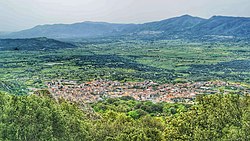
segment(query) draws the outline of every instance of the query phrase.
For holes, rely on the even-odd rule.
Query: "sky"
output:
[[[116,23],[143,23],[153,21],[157,21],[169,18],[186,14],[206,18],[216,15],[233,16],[250,17],[250,0],[0,0],[0,31],[17,31],[30,28],[38,25],[63,23],[67,24],[86,21],[98,21]]]

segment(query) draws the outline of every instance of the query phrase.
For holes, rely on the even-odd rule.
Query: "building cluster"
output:
[[[80,84],[78,84],[74,81],[61,80],[52,81],[47,83],[48,88],[51,93],[56,99],[61,98],[71,101],[81,102],[85,102],[89,103],[101,100],[105,98],[112,98],[126,96],[130,96],[138,100],[144,101],[149,100],[155,102],[190,102],[196,95],[201,94],[212,94],[219,93],[222,89],[224,93],[229,93],[232,91],[237,92],[237,90],[242,93],[249,93],[250,90],[243,86],[239,84],[231,84],[227,82],[219,81],[198,82],[190,83],[166,84],[158,84],[151,81],[137,82],[124,82],[124,83],[116,81],[104,80],[97,80]]]

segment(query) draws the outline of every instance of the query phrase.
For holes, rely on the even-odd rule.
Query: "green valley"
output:
[[[250,141],[250,22],[250,17],[213,16],[207,19],[185,15],[159,21],[139,24],[129,24],[98,22],[89,21],[69,24],[54,24],[38,25],[29,29],[13,32],[0,32],[0,141],[7,141]],[[12,25],[7,22],[0,23],[0,27],[22,25],[22,20],[27,21],[27,17]],[[46,6],[57,2],[44,0],[33,6],[38,8],[41,4]],[[70,5],[60,5],[61,3],[55,6],[63,9]],[[34,22],[44,16],[40,15],[35,18],[31,18]],[[63,15],[62,20],[70,16]],[[11,5],[7,4],[7,8]],[[52,16],[52,12],[48,12]]]

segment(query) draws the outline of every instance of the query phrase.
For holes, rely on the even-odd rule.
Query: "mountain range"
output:
[[[160,21],[152,22],[141,24],[118,24],[102,22],[86,22],[70,24],[62,24],[44,25],[40,25],[30,29],[20,31],[7,34],[0,36],[0,38],[31,38],[44,37],[57,39],[62,38],[62,39],[71,38],[85,38],[108,37],[126,36],[137,37],[147,37],[172,38],[195,37],[201,37],[214,36],[230,38],[237,37],[245,37],[250,38],[250,18],[244,17],[236,17],[218,16],[214,16],[208,19],[205,19],[188,15],[182,15],[184,16],[176,17]]]

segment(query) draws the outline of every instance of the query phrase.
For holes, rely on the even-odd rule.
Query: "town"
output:
[[[74,81],[64,80],[54,80],[47,83],[48,89],[55,99],[63,98],[70,101],[78,102],[91,103],[102,100],[106,98],[113,98],[117,97],[128,96],[132,97],[137,100],[143,101],[164,102],[178,102],[191,103],[196,96],[202,94],[212,94],[219,93],[230,94],[228,93],[246,94],[250,92],[250,89],[247,87],[237,83],[232,83],[220,81],[213,81],[188,83],[166,84],[158,84],[151,81],[137,82],[122,82],[106,80],[97,80],[80,84]]]

